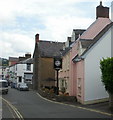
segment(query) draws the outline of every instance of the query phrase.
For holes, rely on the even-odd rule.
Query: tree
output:
[[[100,62],[100,67],[102,74],[102,78],[101,76],[102,80],[102,81],[104,85],[106,90],[109,94],[110,98],[109,97],[110,108],[113,109],[113,57],[105,59],[103,58]]]

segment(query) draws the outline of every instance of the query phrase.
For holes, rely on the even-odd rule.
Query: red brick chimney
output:
[[[38,43],[39,41],[39,34],[36,34],[35,37],[35,43]]]
[[[96,7],[96,20],[98,17],[109,18],[109,7],[106,7],[102,6],[102,1],[100,1],[100,5]]]

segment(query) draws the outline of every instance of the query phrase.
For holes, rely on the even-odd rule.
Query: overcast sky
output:
[[[66,41],[68,36],[71,36],[73,28],[74,29],[87,29],[91,23],[95,21],[96,15],[96,6],[100,5],[100,0],[0,0],[0,46],[1,44],[0,51],[0,57],[8,58],[9,56],[12,57],[24,56],[24,54],[29,52],[29,53],[33,54],[35,42],[35,34],[39,33],[40,35],[40,39],[42,40],[57,41],[62,42]],[[106,6],[110,7],[111,3],[112,0],[101,0],[103,1],[103,5]]]

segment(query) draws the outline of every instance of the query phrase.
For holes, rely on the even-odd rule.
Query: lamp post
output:
[[[59,57],[55,57],[54,60],[54,68],[57,72],[57,78],[56,76],[57,80],[57,85],[56,88],[57,86],[56,95],[60,94],[59,93],[59,83],[58,76],[58,72],[62,67],[62,59]]]

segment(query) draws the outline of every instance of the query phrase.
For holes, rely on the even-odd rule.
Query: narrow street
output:
[[[15,89],[9,88],[9,93],[7,95],[3,95],[3,99],[7,100],[8,102],[16,108],[17,108],[17,111],[21,114],[23,118],[109,118],[111,117],[103,114],[102,114],[94,112],[89,111],[84,109],[84,110],[79,108],[68,106],[69,105],[60,104],[52,102],[46,100],[41,98],[35,91],[19,91]],[[15,117],[10,110],[7,109],[8,106],[3,102],[3,118],[13,118]]]

